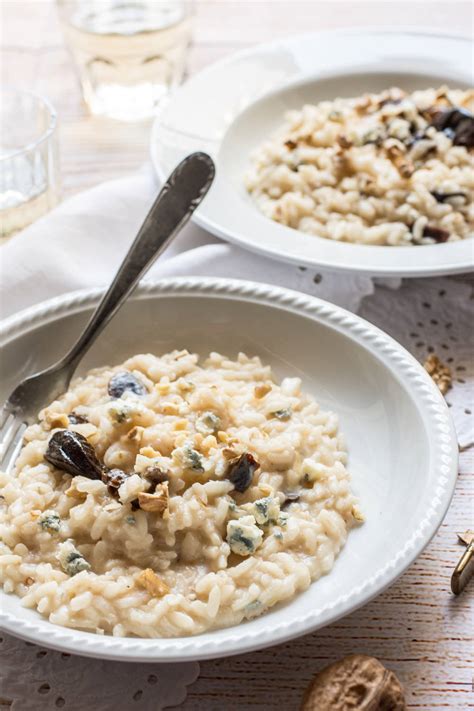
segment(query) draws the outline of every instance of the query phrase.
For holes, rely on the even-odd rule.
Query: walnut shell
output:
[[[388,670],[375,658],[359,654],[348,656],[326,667],[317,674],[307,690],[300,711],[406,711],[406,705],[402,688],[396,676]]]

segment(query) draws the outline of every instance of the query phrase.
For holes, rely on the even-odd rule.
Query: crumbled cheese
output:
[[[268,496],[250,503],[244,504],[241,508],[253,515],[258,525],[264,525],[270,523],[276,523],[278,520],[280,512],[280,503],[278,498]]]
[[[145,408],[144,408],[143,404],[138,401],[131,398],[127,400],[121,398],[110,403],[107,410],[108,417],[114,422],[121,424],[125,422],[130,423],[136,418],[143,414]]]
[[[198,472],[205,472],[204,464],[204,460],[201,454],[194,449],[189,444],[185,444],[184,446],[176,448],[173,452],[173,458],[179,462],[183,468],[192,470]]]
[[[69,540],[59,545],[58,559],[63,570],[71,577],[85,570],[90,570],[91,566],[85,559],[83,555],[78,551],[70,540]]]
[[[41,527],[46,531],[50,533],[55,533],[59,531],[61,526],[61,520],[58,514],[54,511],[45,511],[38,522]]]
[[[218,415],[211,411],[205,411],[196,421],[195,426],[197,431],[205,435],[212,434],[218,431],[221,424],[221,419]]]
[[[254,516],[250,515],[236,520],[230,520],[227,525],[227,541],[232,551],[237,554],[243,556],[248,556],[255,552],[262,542],[263,538],[263,534],[256,524]]]

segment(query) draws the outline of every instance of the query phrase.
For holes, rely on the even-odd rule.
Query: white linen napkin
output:
[[[0,317],[4,318],[31,305],[60,294],[82,288],[108,285],[138,230],[159,189],[149,168],[132,176],[102,184],[65,201],[57,208],[8,241],[0,250]],[[195,225],[189,224],[147,274],[147,278],[196,275],[242,278],[276,284],[321,297],[355,311],[363,296],[373,292],[372,279],[362,276],[343,276],[286,264],[258,256],[217,239]]]

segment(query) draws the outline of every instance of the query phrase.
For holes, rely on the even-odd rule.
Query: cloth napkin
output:
[[[65,201],[57,208],[11,239],[0,250],[0,317],[4,318],[31,305],[60,294],[82,288],[108,285],[138,230],[159,189],[149,167],[134,175],[105,183]],[[354,311],[364,296],[373,292],[374,287],[371,279],[363,276],[343,276],[286,264],[258,256],[217,239],[190,222],[150,270],[146,278],[153,278],[194,275],[242,278],[280,285],[324,298]]]

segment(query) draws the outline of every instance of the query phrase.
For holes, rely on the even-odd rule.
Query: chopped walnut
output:
[[[433,380],[437,385],[442,394],[446,394],[452,385],[452,374],[450,368],[446,365],[434,354],[430,354],[424,363],[424,367]]]
[[[351,177],[357,172],[349,156],[340,148],[334,156],[334,167],[336,175],[338,180],[342,180],[346,177]]]
[[[367,93],[356,102],[354,106],[355,109],[358,114],[362,114],[366,113],[368,109],[371,105],[372,101],[369,95]]]
[[[388,158],[398,171],[402,178],[407,179],[411,177],[415,169],[412,163],[408,160],[406,155],[398,145],[394,144],[386,145],[386,153]]]
[[[221,451],[224,458],[228,460],[234,459],[238,456],[238,452],[230,447],[224,447]]]
[[[81,500],[85,500],[87,498],[87,494],[86,492],[78,491],[76,488],[75,480],[73,477],[71,484],[68,489],[64,492],[66,496],[77,499]]]
[[[169,493],[168,482],[164,482],[157,485],[154,493],[142,492],[138,493],[138,502],[141,509],[148,512],[163,513],[168,508],[169,500]]]
[[[162,597],[170,592],[169,588],[163,580],[151,569],[147,568],[138,575],[135,581],[138,586],[143,588],[151,595],[155,597]]]
[[[341,149],[348,149],[352,147],[354,145],[352,141],[347,138],[344,134],[339,134],[337,138],[337,141]]]
[[[140,426],[134,426],[127,434],[127,439],[131,440],[135,442],[140,443],[141,441],[143,432],[145,428]]]
[[[161,456],[161,453],[157,450],[150,446],[145,446],[147,447],[143,447],[139,450],[139,454],[148,458],[152,459]]]
[[[365,517],[358,505],[354,504],[352,507],[351,513],[354,520],[360,523],[364,522],[365,521]]]
[[[54,429],[58,428],[67,429],[69,424],[69,420],[68,416],[64,413],[59,413],[46,409],[44,412],[44,417],[43,421],[50,429]]]
[[[260,399],[264,397],[272,390],[272,386],[269,384],[260,384],[262,385],[257,385],[254,389],[254,394],[255,398]]]

